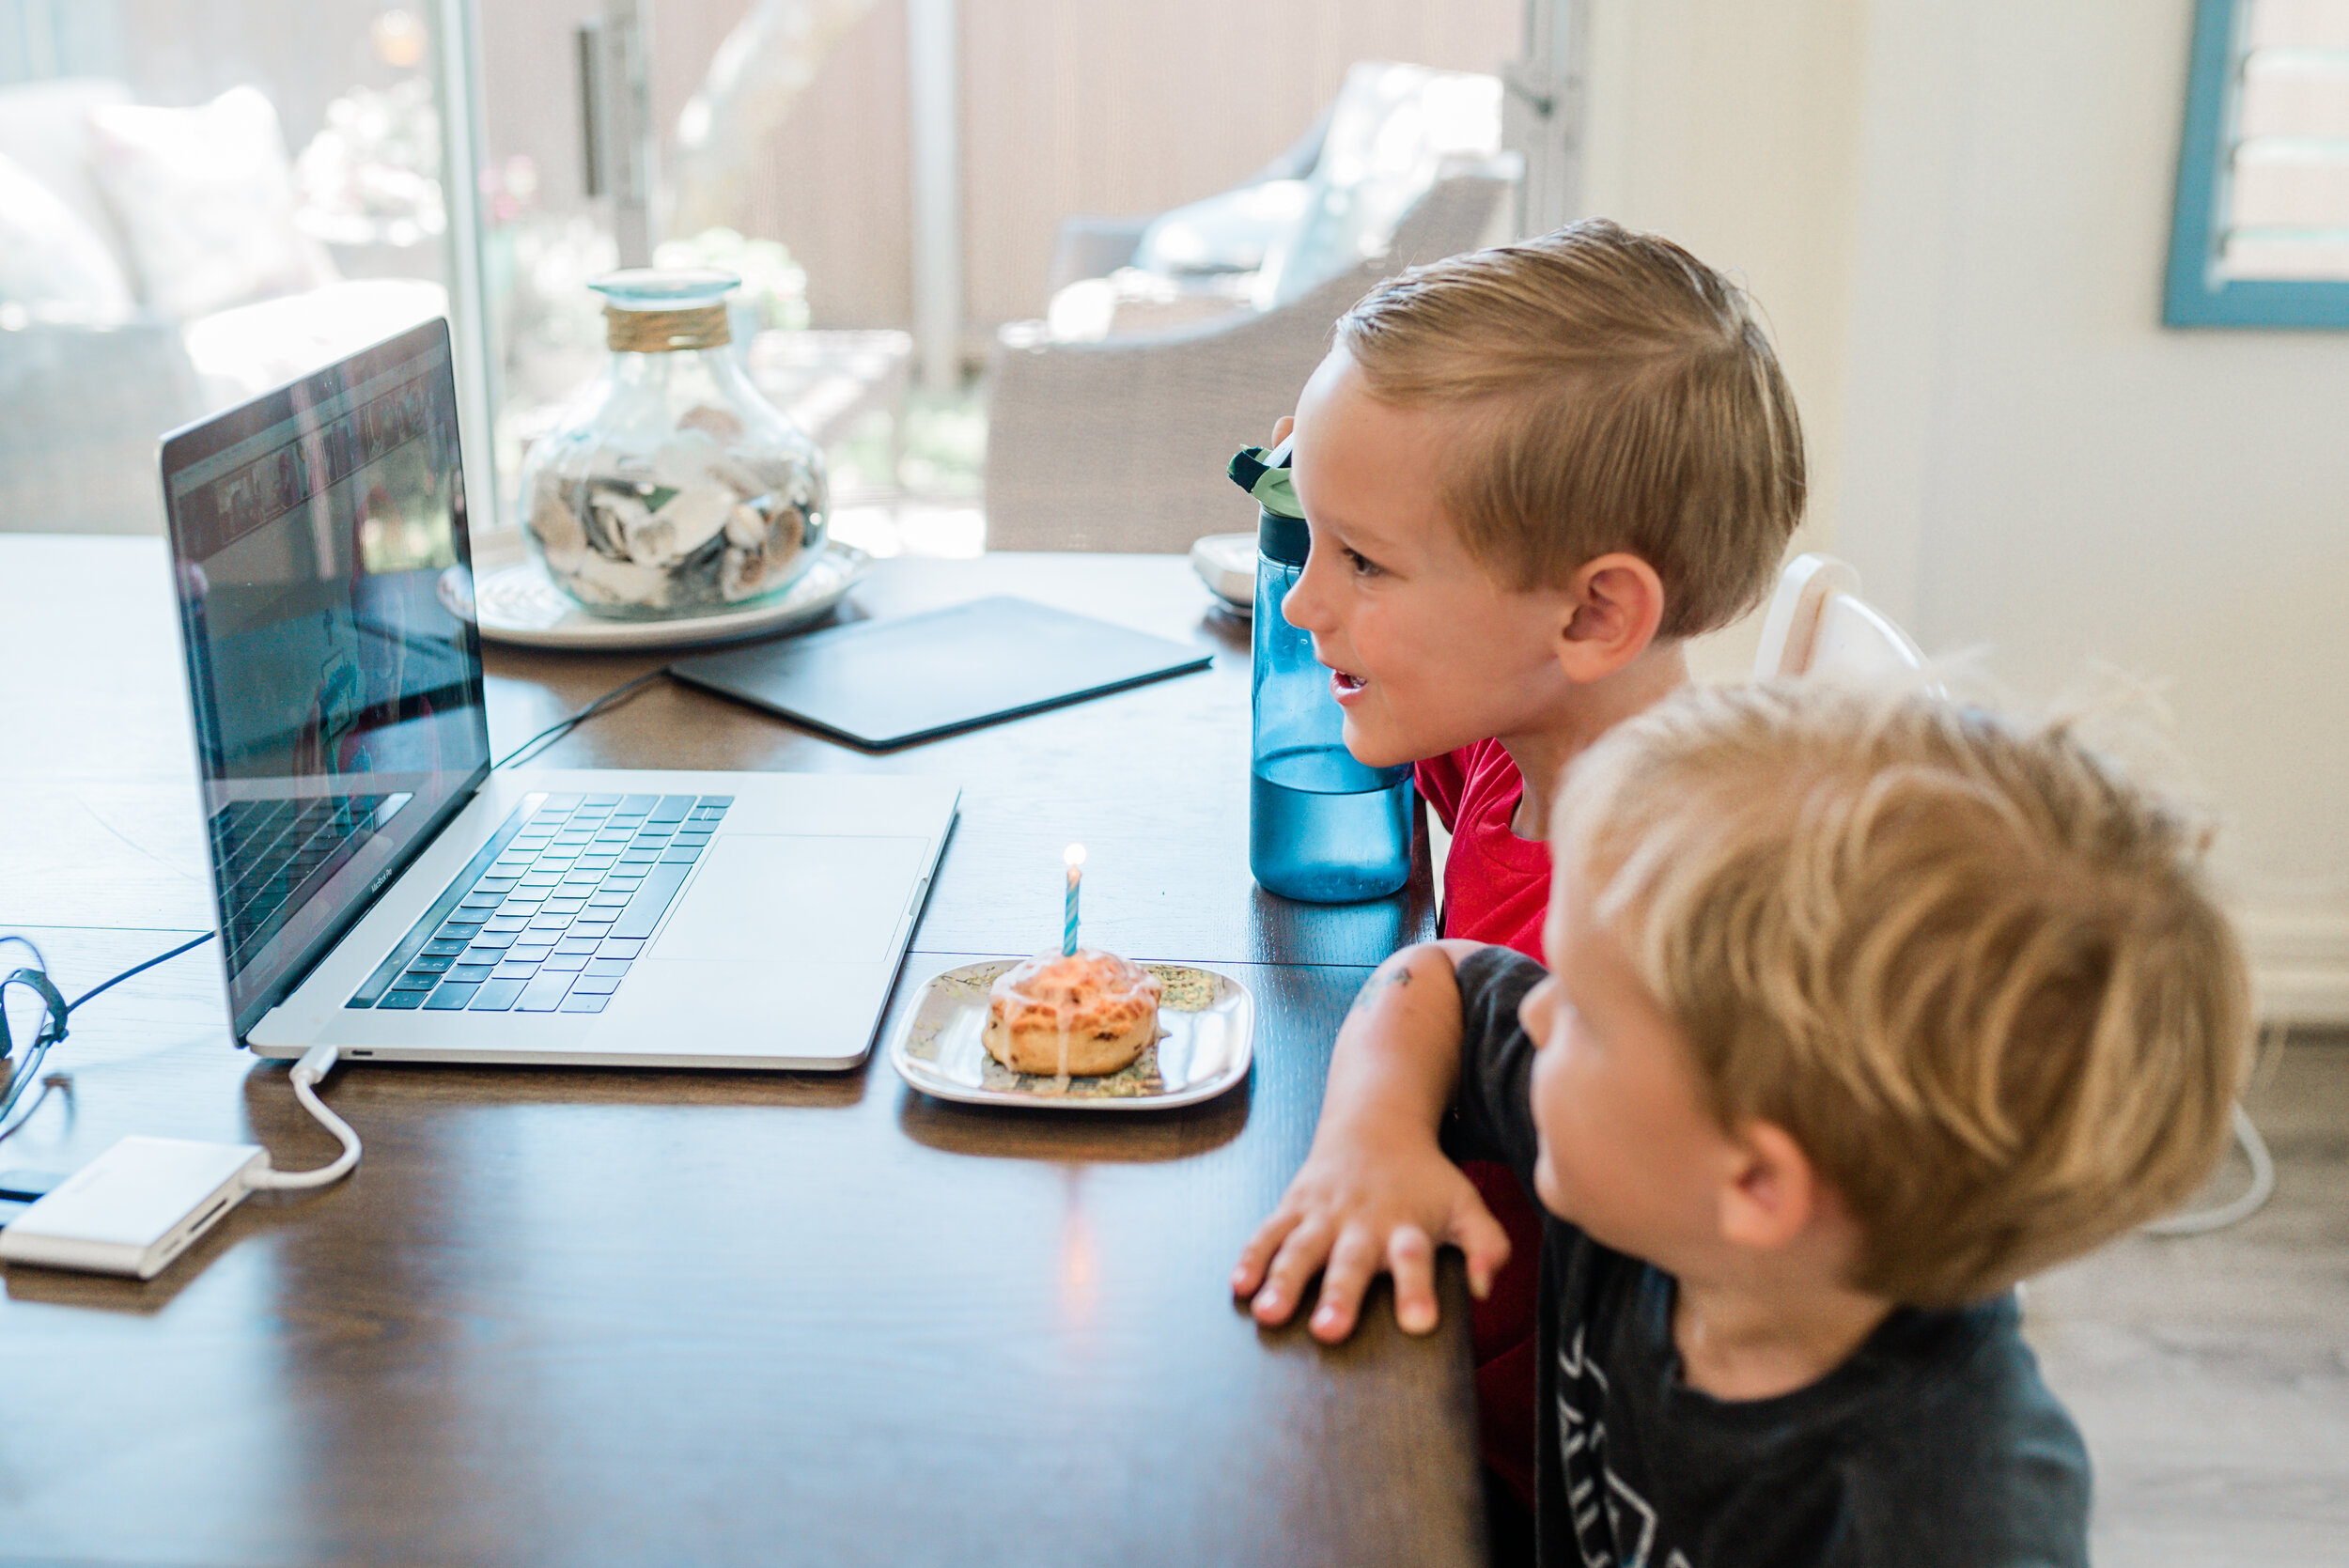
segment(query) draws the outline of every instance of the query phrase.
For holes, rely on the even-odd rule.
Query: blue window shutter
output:
[[[2220,266],[2230,210],[2230,192],[2250,0],[2198,0],[2193,29],[2190,69],[2165,290],[2164,321],[2176,327],[2349,329],[2349,280],[2230,278]]]

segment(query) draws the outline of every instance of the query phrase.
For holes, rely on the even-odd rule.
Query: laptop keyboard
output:
[[[527,797],[346,1005],[352,1008],[590,1013],[603,1011],[734,801],[734,796],[568,794]]]
[[[209,826],[214,865],[222,869],[225,942],[232,970],[276,933],[288,916],[412,797],[405,795],[321,796],[230,801],[211,816]]]

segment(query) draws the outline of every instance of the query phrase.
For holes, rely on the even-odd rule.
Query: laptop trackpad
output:
[[[596,1046],[722,1065],[746,1058],[765,1058],[771,1063],[814,1066],[848,1066],[863,1058],[887,1001],[894,966],[879,961],[851,963],[800,959],[740,967],[646,958],[635,964],[590,1036]]]
[[[926,867],[930,840],[919,837],[723,834],[714,841],[666,926],[630,971],[593,1036],[601,1045],[691,1059],[753,1056],[787,1059],[805,1066],[847,1066],[861,1059],[875,1033],[894,972],[893,940]]]
[[[773,964],[801,959],[846,963],[884,960],[923,871],[930,841],[924,837],[846,837],[824,835],[721,834],[646,956],[664,959]]]

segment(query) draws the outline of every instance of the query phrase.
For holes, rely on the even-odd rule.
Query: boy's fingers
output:
[[[1252,1299],[1252,1312],[1257,1322],[1270,1326],[1286,1322],[1302,1297],[1304,1283],[1320,1269],[1330,1251],[1330,1238],[1328,1222],[1315,1217],[1299,1223],[1283,1240],[1272,1261],[1267,1280]]]
[[[1380,1265],[1380,1251],[1374,1234],[1359,1225],[1348,1228],[1339,1238],[1325,1268],[1317,1306],[1309,1328],[1315,1337],[1331,1343],[1344,1339],[1354,1327],[1362,1296]]]
[[[1434,1286],[1434,1246],[1426,1232],[1414,1225],[1399,1226],[1387,1242],[1386,1262],[1394,1282],[1397,1325],[1409,1334],[1425,1334],[1436,1327],[1439,1312]]]
[[[1293,416],[1283,415],[1276,423],[1272,436],[1272,444],[1276,445],[1287,437],[1294,427],[1295,421]]]
[[[1493,1279],[1509,1260],[1512,1249],[1505,1231],[1480,1200],[1471,1195],[1465,1198],[1455,1213],[1451,1238],[1464,1252],[1471,1295],[1480,1301],[1488,1296]]]
[[[1283,1207],[1265,1220],[1244,1247],[1231,1277],[1231,1287],[1236,1296],[1252,1295],[1263,1281],[1268,1265],[1284,1239],[1292,1233],[1299,1221],[1298,1216]]]

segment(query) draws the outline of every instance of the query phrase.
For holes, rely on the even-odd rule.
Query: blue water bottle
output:
[[[1402,888],[1409,874],[1413,798],[1409,767],[1371,768],[1356,760],[1342,742],[1343,712],[1330,688],[1330,672],[1314,658],[1310,634],[1287,622],[1282,605],[1306,566],[1310,535],[1290,482],[1288,442],[1268,452],[1253,447],[1236,455],[1228,473],[1259,502],[1259,555],[1253,618],[1252,720],[1250,865],[1257,883],[1276,894],[1315,903],[1348,903],[1382,897]]]

